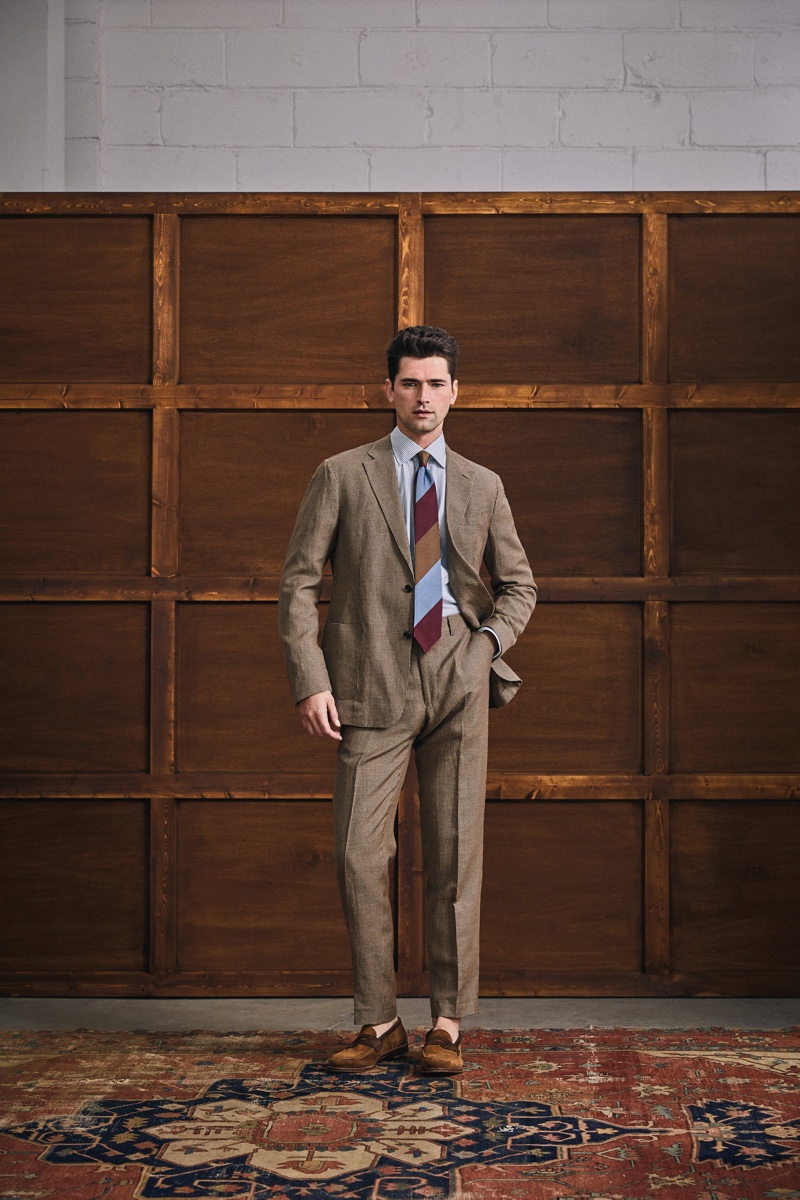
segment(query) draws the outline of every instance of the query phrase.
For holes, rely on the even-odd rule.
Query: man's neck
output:
[[[443,432],[443,424],[433,431],[425,433],[417,433],[406,428],[398,421],[398,427],[403,434],[410,440],[419,445],[421,449],[425,449],[436,441]]]

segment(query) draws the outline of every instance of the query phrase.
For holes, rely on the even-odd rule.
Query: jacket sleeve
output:
[[[296,703],[310,695],[331,690],[331,683],[319,641],[319,621],[317,609],[322,584],[323,570],[335,546],[339,517],[339,496],[337,476],[328,459],[315,470],[300,507],[288,548],[279,590],[278,627],[291,688]]]
[[[509,504],[501,480],[497,476],[497,492],[484,555],[484,561],[490,574],[496,609],[485,623],[497,634],[504,653],[515,643],[529,621],[537,600],[537,589],[527,557],[518,536]]]

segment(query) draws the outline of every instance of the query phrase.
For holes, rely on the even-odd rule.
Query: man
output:
[[[535,606],[537,590],[498,475],[447,448],[441,427],[457,395],[457,343],[444,330],[426,325],[401,329],[388,348],[387,400],[396,408],[396,426],[388,436],[324,460],[305,493],[290,543],[279,596],[279,629],[296,706],[307,733],[339,742],[333,809],[337,878],[352,948],[356,1023],[362,1027],[354,1042],[326,1060],[330,1070],[363,1071],[408,1051],[407,1037],[396,1010],[389,872],[395,856],[394,815],[413,745],[419,778],[432,1020],[417,1067],[425,1074],[454,1074],[463,1069],[460,1017],[478,1012],[478,946],[489,706],[506,704],[522,681],[500,657],[518,639]],[[334,587],[320,649],[317,610],[324,565],[331,560]],[[492,594],[478,576],[483,559],[491,576]]]

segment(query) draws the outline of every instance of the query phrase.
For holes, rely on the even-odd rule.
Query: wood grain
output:
[[[0,409],[146,409],[169,408],[192,409],[274,409],[362,411],[373,409],[390,410],[382,385],[376,382],[331,384],[301,383],[296,384],[264,383],[181,384],[155,387],[147,384],[99,384],[21,382],[0,384]],[[503,384],[492,382],[479,385],[461,381],[457,400],[460,408],[493,411],[544,408],[580,409],[597,408],[640,409],[644,407],[700,410],[708,408],[793,409],[800,407],[800,384],[621,384],[543,383]]]
[[[146,383],[151,377],[152,222],[144,216],[60,217],[54,220],[23,216],[0,220],[0,328],[0,380],[12,382],[34,378],[37,383],[66,381],[121,383]]]
[[[280,579],[278,575],[245,576],[233,572],[210,575],[181,575],[168,578],[108,575],[85,577],[0,576],[0,601],[127,600],[175,599],[180,600],[277,602]],[[800,575],[751,577],[703,574],[657,578],[638,576],[549,576],[536,573],[540,601],[570,602],[596,601],[641,602],[650,599],[719,602],[768,600],[797,602],[800,598]],[[331,576],[326,574],[323,578],[321,597],[323,603],[330,598]]]
[[[664,775],[669,771],[670,715],[670,681],[669,606],[665,601],[649,599],[644,605],[644,661],[645,665],[644,694],[643,766],[645,775]]]
[[[186,771],[172,777],[156,777],[146,772],[46,773],[3,771],[0,775],[0,798],[77,798],[93,799],[162,796],[199,800],[233,798],[271,801],[278,800],[331,799],[334,773],[329,769],[314,772],[288,771]],[[790,800],[800,798],[800,781],[796,772],[645,775],[637,773],[543,774],[490,770],[487,777],[487,798],[524,803],[552,800],[568,802],[579,798],[612,801],[643,800],[650,796],[672,799],[688,798],[718,801],[743,798],[756,803],[768,800]]]
[[[674,216],[670,223],[669,322],[669,380],[677,382],[797,382],[800,378],[800,247],[800,223],[795,216],[725,215],[706,220],[690,216]]]
[[[670,514],[669,477],[670,467],[667,412],[661,409],[646,407],[642,412],[643,539],[642,554],[644,575],[649,578],[664,578],[669,575],[670,529]]]
[[[668,311],[667,288],[668,254],[667,240],[668,232],[668,221],[666,214],[646,213],[642,215],[642,379],[643,383],[665,383],[667,379]]]
[[[176,605],[174,601],[156,598],[151,605],[150,680],[150,770],[153,775],[173,775],[175,767],[175,727]]]
[[[684,971],[712,970],[765,972],[796,968],[800,931],[800,801],[754,805],[740,799],[719,805],[687,800],[674,803],[671,822],[672,914],[673,968]]]
[[[177,964],[176,863],[177,852],[176,803],[174,797],[152,797],[150,804],[150,919],[149,968],[151,973],[157,975],[174,972]]]
[[[644,969],[648,974],[665,975],[669,973],[670,958],[669,882],[670,878],[669,843],[669,802],[661,797],[648,797],[644,803]]]
[[[259,215],[243,220],[238,216],[183,216],[181,227],[181,380],[190,382],[323,383],[358,383],[382,378],[385,349],[394,334],[396,315],[396,221],[386,216],[351,215],[312,220],[304,216]]]
[[[267,970],[241,972],[195,971],[156,975],[141,971],[60,972],[46,969],[39,971],[0,972],[0,992],[14,996],[201,997],[245,997],[257,999],[267,996],[352,997],[352,974],[348,971],[323,971],[311,972]],[[793,996],[800,994],[800,970],[767,968],[761,971],[735,969],[700,972],[674,972],[668,975],[646,975],[640,972],[481,971],[480,996],[554,996],[708,997]],[[423,975],[423,995],[427,989],[427,979]]]
[[[178,346],[180,280],[180,229],[179,216],[172,214],[156,213],[153,218],[153,363],[152,383],[157,386],[177,383],[179,377]]]
[[[488,219],[482,216],[429,216],[425,222],[425,309],[427,322],[458,331],[460,380],[466,384],[523,384],[532,379],[546,383],[606,384],[639,382],[639,351],[640,231],[638,218],[629,216],[498,215]]]
[[[303,735],[292,706],[274,619],[285,543],[305,485],[320,459],[383,435],[393,422],[382,388],[385,345],[397,324],[449,320],[463,347],[458,405],[448,423],[448,444],[501,475],[539,587],[539,610],[507,658],[525,680],[516,704],[490,713],[483,995],[800,995],[796,958],[798,897],[800,517],[795,486],[800,396],[799,192],[0,195],[0,244],[9,294],[0,399],[0,469],[11,499],[0,555],[0,640],[7,679],[0,731],[0,815],[8,813],[3,884],[21,919],[5,933],[13,952],[0,989],[20,995],[352,995],[346,940],[333,880],[328,827],[336,753]],[[423,995],[428,984],[417,788],[413,765],[399,800],[394,901],[399,992]],[[85,886],[77,908],[63,910],[75,863]],[[321,620],[332,579],[323,578]]]
[[[0,193],[0,213],[17,215],[26,213],[92,215],[172,213],[299,214],[318,216],[346,214],[353,211],[380,213],[396,213],[407,193],[152,193],[108,194],[67,192],[42,194],[34,193]],[[720,213],[792,213],[800,211],[800,191],[750,191],[650,192],[583,192],[423,193],[423,213],[581,213],[690,213],[711,216]]]
[[[155,577],[175,577],[178,572],[178,498],[179,476],[178,470],[179,452],[179,413],[171,407],[153,411],[152,452],[152,477],[151,574]]]
[[[397,329],[424,323],[424,234],[420,193],[402,197],[398,213],[397,248],[398,255],[397,276],[398,299],[397,308]]]

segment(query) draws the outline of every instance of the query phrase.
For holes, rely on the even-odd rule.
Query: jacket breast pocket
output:
[[[488,536],[488,523],[465,523],[459,526],[454,539],[463,556],[478,570],[482,561]]]
[[[322,639],[322,648],[331,682],[334,700],[355,698],[358,692],[363,644],[364,640],[360,624],[338,622],[327,620]]]

